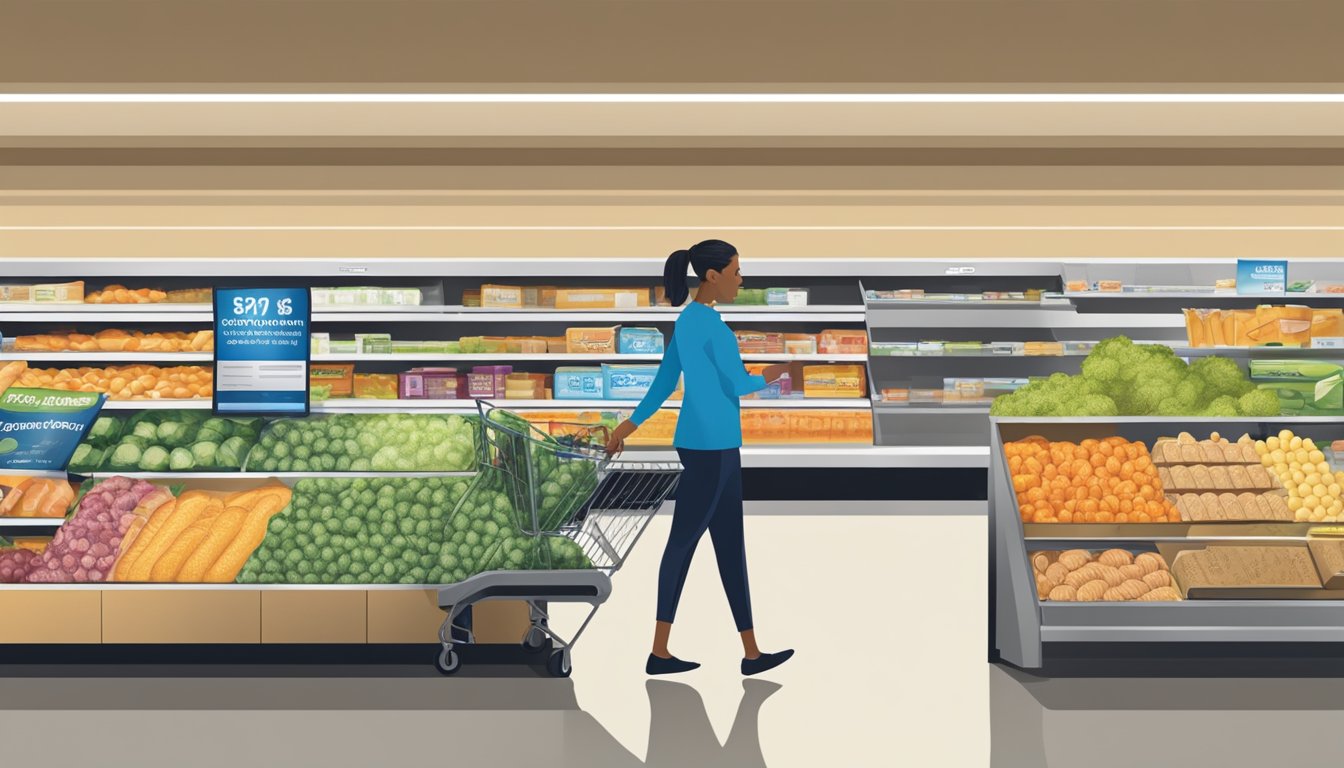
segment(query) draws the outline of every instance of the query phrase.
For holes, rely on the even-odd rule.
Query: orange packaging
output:
[[[547,339],[540,337],[509,337],[505,340],[510,346],[516,341],[518,352],[524,354],[546,354],[548,349]]]
[[[867,394],[866,375],[865,367],[861,365],[810,365],[803,368],[803,392],[805,397],[830,398],[861,398]]]
[[[625,442],[630,446],[668,446],[672,445],[677,423],[678,411],[671,409],[660,409],[640,426]]]
[[[545,337],[544,340],[546,344],[546,352],[550,354],[566,353],[568,349],[566,336],[558,337]]]
[[[398,399],[399,379],[398,374],[354,374],[353,379],[353,394],[355,398],[386,399]],[[336,396],[333,389],[332,396]]]
[[[603,328],[569,328],[566,332],[566,340],[567,352],[573,354],[615,354],[617,350],[617,337],[620,326],[614,326]]]
[[[1210,310],[1188,308],[1183,309],[1189,346],[1193,348],[1199,348],[1211,346],[1211,340],[1208,331],[1206,319],[1209,312],[1217,312],[1217,310]]]
[[[21,517],[54,518],[64,517],[77,492],[76,486],[63,479],[26,477],[22,476],[0,476],[0,517]]]
[[[785,342],[783,333],[745,330],[737,330],[735,334],[740,352],[747,354],[779,354],[785,352]]]
[[[818,336],[818,351],[822,354],[868,354],[868,339],[866,331],[860,330],[823,330]]]
[[[478,308],[482,306],[482,292],[478,289],[466,289],[463,293],[462,303],[464,307],[469,307]]]
[[[1248,334],[1254,345],[1277,344],[1306,346],[1310,344],[1313,316],[1311,308],[1299,305],[1276,306],[1272,305],[1261,305],[1256,307],[1254,325]]]
[[[1312,314],[1311,334],[1313,341],[1318,338],[1327,338],[1336,339],[1344,336],[1344,309],[1313,309]]]
[[[347,398],[353,396],[354,386],[354,364],[318,364],[310,365],[310,386],[326,385],[330,387],[330,397],[337,398]]]

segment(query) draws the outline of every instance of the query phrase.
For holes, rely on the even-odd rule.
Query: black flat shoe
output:
[[[779,666],[791,658],[795,654],[791,648],[777,653],[763,653],[754,659],[742,659],[741,670],[743,675],[750,676],[762,673]]]
[[[679,659],[675,657],[663,658],[650,654],[646,666],[646,674],[651,675],[663,675],[680,673],[690,671],[700,667],[699,663]]]

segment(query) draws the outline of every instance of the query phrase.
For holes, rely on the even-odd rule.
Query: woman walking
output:
[[[708,240],[672,254],[665,264],[664,283],[671,305],[679,306],[688,298],[687,269],[692,268],[701,281],[695,299],[681,312],[652,386],[630,418],[617,426],[606,449],[611,455],[623,449],[625,439],[662,406],[684,375],[684,396],[673,441],[684,469],[677,492],[672,528],[659,570],[657,617],[653,647],[646,666],[647,674],[656,675],[690,671],[700,664],[672,657],[667,646],[678,603],[696,546],[707,529],[712,539],[720,574],[743,645],[742,673],[749,676],[774,668],[791,658],[793,650],[762,654],[756,643],[751,612],[744,542],[740,448],[742,444],[739,397],[761,389],[787,372],[787,365],[768,365],[763,376],[747,374],[734,336],[713,306],[717,302],[733,302],[742,283],[738,254],[733,246],[720,240]]]

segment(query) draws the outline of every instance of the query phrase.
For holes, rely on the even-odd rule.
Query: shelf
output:
[[[1330,523],[1248,522],[1232,522],[1202,523],[1180,522],[1176,523],[1023,523],[1025,540],[1035,542],[1122,541],[1140,542],[1232,540],[1236,541],[1265,540],[1305,539],[1309,529]]]
[[[881,414],[901,413],[910,414],[977,414],[988,415],[991,406],[975,406],[893,405],[880,402],[874,405],[874,410]]]
[[[66,517],[54,518],[22,517],[0,517],[0,528],[13,527],[53,528],[58,527],[66,521]]]
[[[569,362],[583,361],[590,362],[656,362],[662,359],[661,354],[602,354],[556,353],[519,354],[513,353],[438,353],[338,354],[332,353],[312,355],[313,362],[338,361],[353,362],[412,361]],[[776,362],[867,362],[868,356],[861,354],[802,354],[798,355],[743,353],[740,357],[745,361]]]
[[[213,406],[209,398],[194,398],[192,399],[156,399],[134,400],[106,400],[103,406],[103,410],[147,410],[170,409],[209,409]]]
[[[1288,416],[1238,417],[1174,416],[1128,416],[1074,417],[992,417],[997,423],[1018,424],[1034,424],[1051,425],[1089,423],[1112,424],[1137,424],[1144,423],[1177,425],[1195,423],[1224,424],[1322,424],[1340,425],[1344,423],[1344,417],[1334,416]]]
[[[50,361],[92,362],[213,362],[213,353],[209,352],[176,353],[172,352],[77,352],[0,352],[0,361],[23,360],[32,363],[38,363]]]
[[[342,312],[327,312],[314,314],[314,323],[437,322],[455,322],[478,323],[493,322],[598,323],[613,325],[635,322],[675,323],[679,310],[643,308],[638,310],[462,310],[437,313],[389,312],[385,314],[350,310]],[[765,308],[771,311],[725,311],[725,322],[818,323],[863,323],[865,317],[863,311],[843,312],[813,312],[791,311],[781,308]]]
[[[870,309],[868,316],[870,327],[887,329],[902,328],[1026,328],[1071,329],[1080,328],[1113,330],[1117,333],[1136,328],[1185,328],[1184,317],[1178,313],[1162,314],[1122,313],[1081,313],[1036,307],[1012,313],[999,310],[965,307],[954,313],[904,311],[885,307]]]
[[[907,306],[928,309],[957,309],[987,307],[993,308],[997,311],[1014,309],[1027,310],[1071,311],[1075,308],[1068,301],[963,300],[959,301],[942,301],[891,299],[867,299],[866,304],[867,308],[883,310]]]
[[[207,303],[175,303],[165,302],[146,304],[105,304],[71,302],[67,303],[0,303],[0,318],[15,313],[34,313],[79,315],[105,313],[111,314],[168,313],[213,313],[212,305]]]
[[[1040,603],[1040,640],[1044,642],[1344,642],[1344,600],[1186,600],[1166,603],[1121,602],[1099,603]]]
[[[743,468],[934,468],[963,467],[982,468],[988,465],[989,448],[981,446],[883,446],[852,444],[799,444],[774,446],[747,445],[741,448]],[[676,451],[669,448],[629,448],[614,460],[618,465],[620,461],[678,461]]]
[[[213,322],[213,313],[209,311],[184,311],[180,310],[146,311],[151,305],[139,305],[129,308],[118,309],[97,305],[87,305],[95,308],[91,310],[57,310],[16,312],[0,307],[0,321],[9,322],[72,323],[87,323],[100,322],[125,323],[131,320],[137,323],[209,324]],[[132,310],[136,316],[131,318]]]
[[[434,411],[449,413],[474,413],[478,410],[474,400],[392,400],[340,398],[311,404],[312,413]],[[561,410],[592,409],[627,410],[635,408],[640,402],[633,400],[497,400],[496,404],[507,408]],[[741,400],[742,408],[792,408],[869,410],[873,406],[867,398],[829,399],[792,398],[777,400]],[[211,409],[210,399],[172,400],[107,400],[104,410]],[[681,401],[669,399],[662,408],[680,408]]]
[[[563,318],[579,314],[602,313],[616,315],[639,314],[657,314],[663,316],[677,316],[686,307],[642,307],[627,309],[560,309],[538,308],[485,308],[444,305],[443,311],[478,315],[519,313],[538,314]],[[715,305],[715,309],[723,314],[738,315],[782,314],[797,315],[848,313],[862,314],[863,305],[813,305],[795,306],[773,305]]]
[[[1199,292],[1159,292],[1125,291],[1123,292],[1067,292],[1062,295],[1068,299],[1175,299],[1220,300],[1229,299],[1254,301],[1260,303],[1295,303],[1298,299],[1311,300],[1319,299],[1344,302],[1344,293],[1292,293],[1259,295],[1215,292],[1211,291]]]
[[[80,583],[0,584],[0,591],[135,591],[238,591],[242,592],[275,591],[417,591],[435,590],[447,585],[431,584],[410,585],[394,584],[297,584],[177,583],[104,582],[90,583]]]

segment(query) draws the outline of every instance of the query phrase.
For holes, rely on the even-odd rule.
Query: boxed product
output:
[[[1344,348],[1344,310],[1338,309],[1312,309],[1311,344],[1312,348]]]
[[[520,399],[537,400],[544,399],[550,377],[544,374],[532,373],[510,373],[505,378],[505,399]]]
[[[555,305],[557,309],[622,309],[650,306],[650,292],[648,288],[559,288],[556,292]]]
[[[865,330],[823,330],[818,336],[818,349],[820,354],[866,354],[868,350],[868,338]]]
[[[861,398],[867,396],[866,371],[864,365],[811,365],[803,367],[803,392],[805,397],[832,398]]]
[[[523,306],[531,308],[555,308],[558,288],[554,286],[523,286]]]
[[[1310,344],[1313,315],[1311,308],[1299,305],[1274,306],[1270,305],[1261,305],[1256,307],[1254,315],[1254,326],[1247,334],[1254,344],[1282,344],[1288,346],[1306,346]]]
[[[392,339],[390,334],[384,333],[357,333],[354,340],[358,354],[387,354],[391,352]]]
[[[921,356],[940,356],[944,354],[945,342],[939,341],[921,341],[917,343],[916,353]]]
[[[909,403],[910,395],[910,389],[906,388],[885,388],[880,391],[881,398],[884,402],[896,405],[905,405]]]
[[[416,368],[399,375],[399,396],[404,399],[469,399],[468,377],[453,368]]]
[[[818,340],[816,334],[784,333],[784,352],[791,355],[813,355],[818,353]]]
[[[604,399],[604,379],[603,370],[598,367],[560,367],[555,370],[553,387],[555,399]]]
[[[789,289],[785,288],[766,288],[766,304],[769,306],[789,306]]]
[[[1023,354],[1027,356],[1060,356],[1064,354],[1064,347],[1062,343],[1055,342],[1030,341],[1024,343]]]
[[[60,303],[85,301],[84,281],[75,281],[70,283],[19,285],[0,285],[0,303]]]
[[[766,289],[758,289],[740,288],[733,304],[738,305],[765,305],[767,300]]]
[[[745,330],[739,330],[734,332],[740,352],[748,354],[776,354],[785,352],[784,334],[777,332],[768,332]]]
[[[957,342],[947,342],[944,346],[944,354],[951,356],[957,355],[966,356],[978,356],[983,355],[985,348],[984,343],[977,341],[961,341]]]
[[[941,389],[921,388],[910,388],[908,396],[908,400],[909,404],[921,404],[940,405],[944,402],[945,391]]]
[[[787,305],[793,307],[807,306],[809,302],[809,290],[805,288],[791,288],[787,290]]]
[[[566,332],[566,340],[567,352],[574,354],[615,354],[617,350],[617,336],[620,326],[601,328],[569,328]]]
[[[458,352],[460,348],[459,342],[453,341],[413,340],[406,341],[393,340],[391,344],[391,352],[395,354],[453,354]]]
[[[618,350],[620,354],[662,354],[664,350],[664,338],[662,332],[655,328],[621,328],[619,331]]]
[[[480,289],[467,289],[463,291],[462,302],[463,306],[469,308],[480,308],[482,305],[482,297]]]
[[[1330,362],[1301,360],[1250,360],[1250,378],[1258,387],[1273,390],[1278,394],[1283,415],[1344,415],[1344,367]]]
[[[1025,343],[1018,341],[995,341],[989,343],[989,351],[992,355],[1013,356],[1021,356],[1025,354]]]
[[[548,354],[560,354],[567,353],[568,349],[567,339],[563,336],[557,337],[543,337],[546,344]]]
[[[330,339],[328,343],[329,350],[331,354],[352,355],[359,353],[359,347],[354,339]]]
[[[385,305],[412,305],[417,306],[422,303],[422,291],[417,288],[383,288],[380,293],[381,303]],[[170,291],[170,301],[172,300]]]
[[[329,396],[340,398],[353,396],[354,387],[354,364],[327,364],[312,363],[309,370],[310,387],[329,387]]]
[[[606,399],[621,400],[640,400],[647,394],[658,371],[658,365],[602,364],[604,394]]]
[[[355,398],[389,399],[398,399],[398,382],[397,374],[383,374],[363,373],[354,375],[353,386],[353,393]]]
[[[917,354],[919,346],[917,342],[872,342],[870,350],[870,356],[913,356]]]
[[[310,354],[315,355],[331,354],[331,341],[329,333],[310,333]]]
[[[522,308],[524,304],[524,289],[520,286],[486,284],[481,286],[481,306],[485,308]]]
[[[470,398],[503,398],[506,390],[506,376],[512,372],[512,366],[475,366],[468,376],[468,390]]]
[[[786,373],[775,381],[768,384],[765,389],[745,395],[744,399],[778,399],[784,397],[789,397],[793,394],[791,374]],[[749,364],[745,366],[748,373],[754,375],[762,375],[769,364]]]

